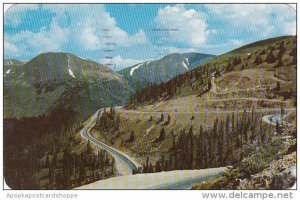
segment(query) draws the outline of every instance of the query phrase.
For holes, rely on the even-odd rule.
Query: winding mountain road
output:
[[[137,169],[142,166],[137,162],[137,161],[126,154],[106,144],[101,142],[91,135],[90,132],[91,129],[96,123],[98,116],[102,114],[103,109],[100,109],[94,114],[86,125],[80,132],[81,136],[85,139],[88,140],[96,146],[105,150],[114,157],[116,165],[117,171],[118,171],[120,175],[125,175],[132,174],[133,169]]]
[[[198,170],[182,170],[163,172],[156,173],[140,174],[123,176],[115,177],[103,180],[100,180],[93,183],[82,186],[75,189],[161,189],[159,190],[166,189],[190,189],[194,184],[203,182],[223,175],[228,168],[226,167],[221,167],[219,168],[214,168]]]
[[[277,121],[281,126],[281,124],[285,126],[291,126],[291,124],[285,121],[284,122],[284,118],[285,118],[291,113],[287,113],[283,116],[279,115],[281,114],[269,115],[265,115],[262,119],[265,123],[270,124],[274,126],[276,126]],[[292,110],[290,111],[296,111],[294,110],[296,109]]]
[[[116,149],[101,142],[91,135],[90,132],[91,128],[96,124],[98,116],[102,114],[103,110],[104,109],[100,109],[93,115],[83,129],[80,132],[83,139],[89,140],[97,147],[104,149],[114,157],[116,165],[118,171],[120,176],[110,178],[103,180],[96,181],[96,182],[81,186],[74,189],[190,189],[194,184],[199,183],[218,177],[222,176],[230,167],[225,167],[215,168],[196,170],[182,170],[163,172],[143,174],[138,174],[132,175],[132,170],[137,169],[142,166],[133,158],[122,152]],[[263,117],[263,120],[267,123],[274,123],[274,119],[279,121],[278,115],[268,115]],[[285,109],[290,111],[295,109]],[[116,109],[121,109],[121,106]],[[272,110],[278,110],[276,109],[269,109]],[[138,111],[132,111],[135,112],[140,112]]]
[[[272,124],[270,125],[276,126],[277,122],[280,124],[282,124],[284,126],[289,126],[293,125],[283,120],[292,112],[288,112],[290,113],[285,113],[285,115],[281,116],[280,114],[272,115],[267,115],[262,118],[263,122],[267,123],[268,124]],[[290,171],[292,177],[293,177],[297,180],[296,166],[293,166],[289,168],[289,172]],[[291,188],[288,188],[293,190],[297,189],[297,181],[296,182],[295,180],[295,182]]]
[[[244,112],[244,110],[221,110],[203,111],[197,111],[193,112],[187,111],[166,110],[158,111],[146,110],[148,111],[132,110],[128,110],[124,109],[120,112],[125,113],[130,113],[145,114],[149,113],[154,114],[168,113],[179,114],[201,114],[214,113],[216,114],[221,113],[223,114],[237,112]],[[255,109],[255,112],[274,112],[282,110],[279,108],[258,108],[260,109]],[[295,111],[295,108],[287,108],[286,111]],[[245,111],[248,113],[250,113],[253,111],[250,109]],[[116,111],[120,111],[121,110],[116,109]]]
[[[229,169],[228,167],[212,168],[208,169],[196,170],[184,170],[164,172],[144,174],[138,174],[132,175],[132,170],[142,166],[132,158],[126,154],[120,151],[101,142],[91,135],[90,132],[91,129],[96,123],[98,116],[102,114],[102,108],[93,115],[85,126],[80,132],[82,138],[91,142],[97,147],[104,149],[114,157],[116,165],[118,171],[120,176],[98,181],[74,189],[189,189],[196,183],[200,183],[216,177],[222,176],[223,173]]]

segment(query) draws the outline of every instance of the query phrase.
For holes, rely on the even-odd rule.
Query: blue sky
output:
[[[170,53],[196,52],[213,54],[218,55],[252,42],[268,38],[285,35],[296,35],[296,12],[286,4],[183,4],[62,4],[19,4],[13,6],[5,13],[4,24],[4,57],[22,60],[29,60],[41,53],[48,52],[68,52],[105,64],[112,64],[114,71],[140,62],[159,58]]]

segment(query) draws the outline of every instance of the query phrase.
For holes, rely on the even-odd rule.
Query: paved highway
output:
[[[137,169],[142,166],[137,162],[137,161],[126,154],[106,144],[101,142],[91,135],[90,132],[91,129],[96,123],[98,116],[102,114],[103,109],[100,109],[93,115],[86,125],[80,132],[81,136],[85,139],[88,140],[96,146],[105,150],[114,157],[116,165],[117,170],[120,175],[125,175],[132,174],[133,169]]]

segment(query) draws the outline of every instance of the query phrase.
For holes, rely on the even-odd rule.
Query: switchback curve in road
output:
[[[98,116],[102,114],[103,110],[101,109],[100,109],[93,115],[85,126],[80,132],[82,138],[86,140],[88,140],[97,147],[105,150],[114,157],[117,170],[120,175],[125,175],[132,174],[133,169],[137,169],[142,166],[137,162],[137,161],[126,154],[98,140],[93,136],[90,133],[90,131],[95,124],[96,124]]]

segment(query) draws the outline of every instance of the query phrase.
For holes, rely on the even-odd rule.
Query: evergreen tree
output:
[[[150,162],[148,170],[148,173],[153,173],[154,172],[152,162],[151,164],[151,160]]]
[[[276,60],[273,54],[273,51],[269,51],[267,55],[266,61],[269,63],[274,63]]]
[[[130,136],[130,138],[126,141],[129,142],[134,142],[136,137],[135,138],[135,134],[133,130],[132,129]]]
[[[280,91],[280,84],[278,80],[277,82],[275,90],[277,91]]]
[[[280,115],[281,113],[281,118],[283,118],[285,114],[285,110],[284,110],[283,106],[281,106],[281,110]]]
[[[169,124],[171,120],[171,118],[170,114],[168,114],[167,119],[167,124]]]
[[[114,174],[114,168],[115,162],[114,158],[112,158],[111,167],[112,174]]]
[[[161,172],[162,171],[161,168],[160,161],[156,161],[155,168],[155,172]]]
[[[263,63],[262,59],[260,55],[257,55],[254,62],[256,65],[259,65]]]
[[[145,168],[146,173],[149,173],[149,156],[147,156]]]
[[[165,139],[166,135],[165,130],[163,127],[160,132],[159,141],[160,139],[160,141]]]
[[[89,155],[93,154],[93,149],[90,143],[90,140],[88,140],[86,147],[86,151],[87,155]]]
[[[276,67],[278,67],[278,68],[283,66],[282,55],[283,54],[279,54],[277,60],[278,60],[277,63]]]
[[[194,149],[193,134],[193,126],[190,126],[189,133],[190,147],[189,146],[190,150],[189,150],[190,152],[189,169],[193,169],[194,151],[193,153]]]
[[[164,121],[164,114],[162,112],[161,115],[160,121]]]

